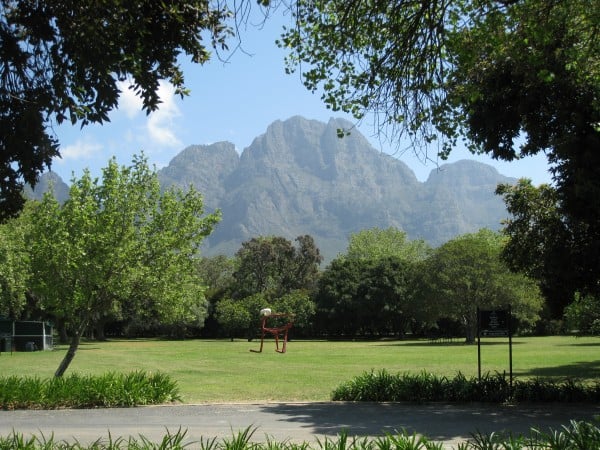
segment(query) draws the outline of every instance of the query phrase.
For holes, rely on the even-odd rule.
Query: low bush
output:
[[[461,372],[453,378],[423,372],[416,374],[402,373],[392,374],[384,370],[366,372],[338,386],[331,395],[333,401],[358,401],[393,402],[398,401],[421,402],[435,401],[464,402],[476,401],[497,403],[520,402],[600,402],[600,383],[584,383],[573,379],[557,380],[545,379],[515,380],[511,388],[509,378],[504,374],[487,374],[481,377],[466,378]]]
[[[74,374],[64,377],[56,377],[48,379],[42,379],[35,377],[23,377],[13,376],[0,378],[0,407],[5,410],[16,409],[88,408],[93,407],[128,407],[152,404],[157,404],[181,400],[177,384],[167,375],[160,373],[132,372],[127,374],[110,372],[100,376],[87,376]]]
[[[187,431],[181,429],[174,433],[167,433],[159,443],[153,442],[143,436],[124,438],[114,438],[109,435],[108,439],[99,439],[90,444],[54,440],[53,436],[33,436],[25,438],[22,434],[13,431],[12,435],[0,438],[0,449],[25,450],[43,449],[48,450],[93,450],[98,449],[125,450],[179,450],[183,449],[216,450],[440,450],[444,448],[443,443],[433,441],[422,435],[410,434],[405,431],[374,438],[360,437],[350,437],[347,431],[342,431],[336,438],[317,439],[316,443],[295,443],[288,441],[278,442],[268,438],[263,442],[254,442],[252,438],[256,428],[249,427],[229,438],[192,441],[187,438]],[[529,436],[515,436],[498,433],[484,434],[478,433],[456,447],[455,450],[474,450],[507,449],[515,450],[536,449],[556,450],[563,449],[584,449],[588,450],[600,448],[600,428],[595,424],[589,422],[571,421],[569,425],[564,425],[560,430],[551,430],[547,433],[532,429]]]

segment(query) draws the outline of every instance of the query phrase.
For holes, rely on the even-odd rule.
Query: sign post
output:
[[[509,362],[510,388],[512,389],[513,374],[512,353],[512,314],[510,304],[506,309],[488,310],[481,310],[477,307],[477,325],[478,347],[478,376],[481,381],[481,337],[509,337]]]

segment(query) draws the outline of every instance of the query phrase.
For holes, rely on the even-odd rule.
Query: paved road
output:
[[[156,406],[125,409],[61,410],[51,411],[0,411],[0,435],[6,436],[14,430],[27,436],[42,433],[47,437],[54,433],[54,439],[88,443],[100,438],[107,439],[109,429],[112,438],[142,435],[154,442],[160,442],[167,431],[176,432],[179,428],[187,430],[187,440],[194,441],[215,437],[219,440],[229,438],[249,427],[256,427],[252,440],[263,441],[269,438],[280,441],[311,442],[328,437],[335,438],[341,430],[347,429],[352,436],[377,436],[402,430],[423,434],[434,440],[444,442],[447,448],[455,448],[456,444],[469,438],[474,431],[488,432],[510,430],[515,434],[528,434],[532,427],[545,431],[559,428],[573,420],[591,419],[600,413],[600,406],[586,405],[542,405],[513,407],[496,405],[392,404],[327,402],[323,403],[283,403]]]

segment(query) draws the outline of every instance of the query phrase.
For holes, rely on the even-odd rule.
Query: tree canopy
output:
[[[516,317],[524,323],[534,324],[542,307],[542,298],[536,283],[522,274],[511,272],[500,257],[503,246],[503,242],[500,235],[484,228],[477,233],[461,235],[437,248],[426,263],[422,279],[422,293],[426,301],[435,303],[438,317],[455,319],[464,326],[467,342],[473,342],[475,337],[477,308],[499,308],[510,304]]]
[[[26,218],[32,223],[28,239],[31,262],[31,289],[43,308],[67,324],[72,334],[70,347],[55,375],[62,375],[75,355],[81,335],[95,321],[109,315],[119,315],[128,307],[149,318],[156,314],[167,324],[198,313],[198,308],[205,308],[204,285],[197,275],[196,259],[203,239],[208,236],[219,219],[219,213],[204,216],[202,196],[191,188],[187,191],[171,189],[161,192],[156,173],[151,171],[143,157],[136,157],[130,167],[119,167],[113,159],[103,171],[102,180],[93,179],[87,170],[81,178],[73,180],[68,201],[61,206],[49,192]]]
[[[278,45],[289,50],[287,61],[288,71],[301,70],[304,83],[312,92],[321,91],[323,100],[331,109],[349,112],[359,119],[369,112],[374,112],[378,129],[393,141],[407,135],[427,152],[428,144],[436,142],[438,154],[443,158],[462,140],[472,151],[508,161],[544,152],[550,163],[562,215],[586,230],[582,243],[588,262],[597,254],[600,235],[600,0],[439,0],[419,1],[297,0],[293,11],[297,25],[284,31]]]
[[[318,270],[322,257],[311,236],[305,235],[296,238],[297,248],[286,238],[279,236],[259,236],[243,242],[241,248],[236,252],[237,267],[233,275],[235,282],[234,297],[241,298],[262,292],[267,298],[279,297],[294,290],[301,289],[311,290],[315,286],[319,272]]]
[[[347,258],[356,258],[375,259],[389,257],[397,257],[403,260],[411,262],[421,261],[427,258],[431,250],[428,244],[423,240],[415,240],[409,241],[405,232],[399,229],[392,227],[385,229],[376,228],[366,229],[350,235],[348,247],[346,254]]]
[[[560,203],[556,190],[548,185],[533,186],[530,180],[522,179],[515,185],[499,185],[496,192],[504,197],[510,217],[504,221],[503,234],[508,238],[502,252],[503,258],[511,269],[525,273],[539,283],[552,316],[559,320],[562,316],[564,307],[573,301],[576,292],[593,293],[598,292],[597,282],[600,265],[597,256],[600,251],[600,243],[589,238],[589,228],[561,212]],[[598,250],[592,252],[593,247]]]
[[[158,108],[160,101],[157,91],[160,80],[168,80],[182,96],[187,94],[179,59],[180,55],[188,55],[194,63],[204,63],[210,59],[210,48],[221,49],[226,47],[226,38],[234,32],[226,23],[231,14],[224,3],[204,0],[175,0],[167,2],[148,0],[127,1],[111,0],[101,2],[74,0],[55,2],[34,2],[27,0],[0,0],[0,131],[0,220],[13,215],[21,209],[24,201],[21,195],[24,182],[34,185],[39,174],[51,165],[52,159],[60,155],[59,143],[51,127],[66,121],[83,126],[107,121],[109,112],[117,106],[121,82],[126,82],[142,99],[144,108],[148,113]]]
[[[26,294],[29,284],[31,276],[29,254],[25,238],[28,225],[26,221],[22,219],[15,219],[0,225],[0,316],[7,317],[20,317],[26,306]]]

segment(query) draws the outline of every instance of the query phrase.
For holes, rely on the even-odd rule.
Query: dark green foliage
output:
[[[142,405],[157,404],[181,400],[177,384],[167,375],[160,373],[148,373],[138,371],[126,374],[111,372],[101,376],[87,376],[75,374],[65,377],[55,377],[48,379],[42,379],[35,377],[19,377],[15,376],[0,378],[0,406],[4,409],[39,409],[109,407],[129,407]]]
[[[533,186],[530,180],[522,179],[515,185],[502,184],[497,187],[496,193],[503,196],[510,218],[504,221],[503,234],[508,238],[502,252],[501,256],[512,270],[522,272],[538,282],[547,302],[551,316],[555,319],[561,319],[565,306],[572,302],[577,291],[595,284],[596,271],[589,271],[598,260],[596,252],[585,254],[581,247],[586,241],[585,235],[587,228],[570,219],[561,209],[561,204],[557,190],[550,185]]]
[[[392,334],[403,334],[411,321],[417,314],[418,307],[414,301],[415,294],[414,287],[414,264],[398,256],[388,256],[377,258],[356,258],[340,256],[333,261],[324,271],[319,281],[319,287],[316,296],[319,324],[319,329],[328,334],[344,336],[364,335],[368,336]]]
[[[305,289],[310,290],[314,288],[318,275],[318,267],[322,260],[320,252],[311,236],[303,235],[296,238],[298,246],[294,246],[290,240],[280,236],[260,236],[244,242],[236,254],[237,262],[237,270],[233,273],[234,283],[234,297],[239,298],[261,293],[269,298],[276,298],[297,289]]]
[[[600,384],[585,384],[572,379],[566,379],[561,381],[536,379],[530,380],[518,380],[513,383],[512,390],[506,374],[485,374],[480,380],[476,377],[468,378],[459,372],[453,379],[425,372],[417,374],[391,374],[384,369],[377,372],[373,371],[364,373],[347,382],[343,383],[334,390],[331,398],[335,401],[403,401],[418,402],[439,401],[462,402],[488,402],[493,403],[520,402],[596,402],[600,400]]]
[[[1,0],[0,5],[0,54],[2,62],[0,71],[0,220],[9,217],[22,209],[23,200],[20,194],[24,182],[34,185],[39,174],[51,166],[52,159],[60,155],[59,144],[52,127],[63,122],[84,125],[109,121],[109,112],[117,106],[122,82],[128,81],[131,89],[142,98],[143,108],[148,113],[159,108],[158,88],[160,80],[168,80],[175,88],[177,94],[183,96],[188,93],[179,63],[180,56],[187,55],[193,62],[203,64],[211,58],[209,48],[226,49],[225,39],[234,33],[226,24],[231,14],[224,6],[210,4],[204,1],[136,2],[108,1],[99,3],[74,1],[48,2],[14,1]]]

